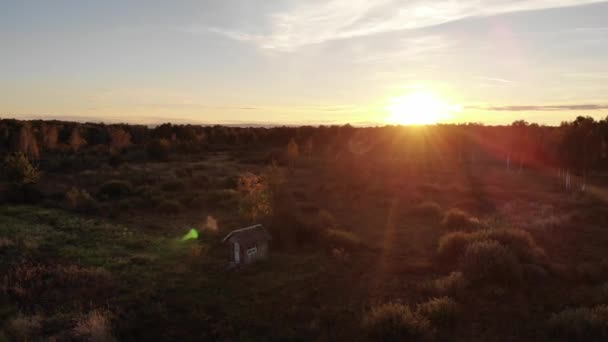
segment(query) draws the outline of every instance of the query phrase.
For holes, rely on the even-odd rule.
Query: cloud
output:
[[[479,79],[484,80],[496,82],[503,83],[514,83],[513,81],[501,78],[489,77],[479,77]]]
[[[512,12],[571,6],[601,2],[601,0],[501,0],[464,0],[460,1],[446,0],[377,0],[373,1],[365,0],[309,0],[299,2],[290,8],[269,15],[270,23],[270,32],[252,34],[240,31],[214,27],[208,30],[236,40],[253,42],[262,48],[283,51],[292,51],[308,45],[398,31],[415,29],[433,26],[471,17],[488,16]]]
[[[508,106],[489,106],[485,107],[475,106],[469,106],[465,109],[476,110],[499,111],[509,111],[513,112],[522,111],[569,111],[580,110],[584,111],[597,110],[601,110],[608,109],[608,104],[573,104],[569,105],[530,105]]]

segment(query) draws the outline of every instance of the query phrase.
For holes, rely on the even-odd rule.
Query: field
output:
[[[360,155],[338,158],[314,154],[272,164],[272,156],[281,155],[284,146],[217,147],[173,154],[162,162],[145,157],[137,146],[125,150],[116,164],[99,153],[50,154],[41,159],[37,201],[14,201],[7,197],[0,210],[0,340],[231,340],[324,341],[347,340],[450,340],[459,341],[602,340],[607,336],[608,266],[604,176],[598,171],[589,176],[586,192],[564,191],[555,170],[541,167],[506,168],[503,161],[488,156],[463,160],[426,158],[421,164]],[[246,267],[228,268],[228,247],[220,241],[229,231],[257,222],[265,223],[273,235],[269,259]],[[243,175],[274,175],[282,179],[275,190],[272,215],[253,217],[242,214],[242,199],[247,195],[239,184]],[[200,233],[197,239],[181,239],[192,227]]]

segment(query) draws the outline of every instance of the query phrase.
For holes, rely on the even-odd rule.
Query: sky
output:
[[[163,122],[292,124],[382,124],[416,115],[443,122],[481,122],[487,124],[506,124],[518,119],[554,125],[582,114],[604,119],[608,111],[608,2],[588,0],[279,0],[120,1],[60,0],[50,1],[0,0],[0,117],[43,118],[153,124]],[[443,114],[435,118],[430,111],[440,108]]]

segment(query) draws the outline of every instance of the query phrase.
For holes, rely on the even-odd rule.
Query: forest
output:
[[[371,127],[337,126],[250,127],[161,124],[157,126],[69,122],[53,120],[0,120],[0,158],[3,162],[0,186],[0,340],[113,341],[149,340],[388,341],[608,341],[608,233],[604,227],[608,221],[608,120],[581,116],[557,126],[545,126],[520,120],[504,126],[488,126],[478,123]],[[264,224],[271,236],[269,259],[244,267],[228,267],[227,247],[221,241],[230,231],[254,224]],[[197,232],[195,239],[182,239],[191,229]]]

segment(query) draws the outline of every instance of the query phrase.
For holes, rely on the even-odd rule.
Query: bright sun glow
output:
[[[387,109],[390,114],[386,121],[393,124],[408,125],[420,125],[435,124],[450,118],[452,113],[461,111],[461,106],[448,103],[427,92],[416,92],[405,96],[393,99]]]

